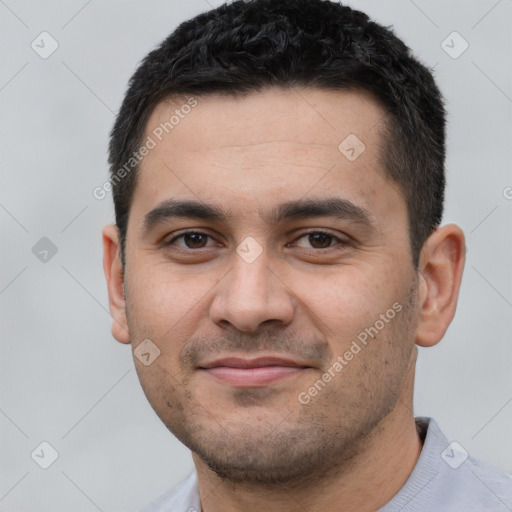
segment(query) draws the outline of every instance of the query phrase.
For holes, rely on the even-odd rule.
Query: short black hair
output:
[[[158,102],[171,97],[217,93],[238,96],[260,91],[269,87],[308,87],[317,89],[366,91],[372,94],[384,110],[386,139],[382,157],[386,177],[396,183],[407,205],[411,251],[414,266],[418,268],[421,249],[425,241],[439,225],[442,219],[445,183],[445,117],[444,102],[431,71],[417,60],[406,45],[387,27],[375,23],[364,13],[328,0],[238,0],[208,11],[184,22],[155,49],[146,56],[129,81],[128,89],[112,130],[109,147],[109,160],[117,226],[119,230],[123,270],[125,263],[125,245],[130,206],[136,184],[139,158],[133,158],[142,144],[147,121]]]

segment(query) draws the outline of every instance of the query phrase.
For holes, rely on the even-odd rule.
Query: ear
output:
[[[124,294],[124,279],[120,255],[118,228],[114,225],[108,225],[103,230],[103,245],[104,251],[103,266],[107,284],[109,299],[109,308],[113,319],[112,330],[112,334],[117,341],[128,344],[130,340],[126,314],[126,302]]]
[[[460,228],[452,223],[437,229],[428,239],[425,243],[420,255],[419,314],[419,320],[415,335],[415,343],[420,346],[426,347],[435,345],[441,340],[454,316],[465,262],[466,247],[464,234]]]

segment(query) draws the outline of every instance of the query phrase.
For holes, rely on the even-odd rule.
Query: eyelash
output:
[[[324,250],[332,249],[338,245],[344,246],[348,245],[348,242],[341,239],[330,233],[326,231],[317,230],[315,231],[305,232],[295,239],[295,242],[302,238],[310,235],[319,234],[325,235],[333,239],[333,241],[337,241],[339,243],[323,248],[314,248],[308,249],[317,252]],[[205,236],[213,240],[213,237],[206,233],[198,231],[187,231],[182,233],[181,233],[163,244],[166,247],[171,245],[179,239],[189,235],[195,234]],[[203,247],[196,249],[188,248],[184,248],[186,249],[180,247],[181,250],[186,251],[198,251],[202,249],[206,249],[209,247]]]

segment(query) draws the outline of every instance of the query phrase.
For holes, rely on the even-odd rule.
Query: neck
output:
[[[412,364],[404,380],[404,385],[396,406],[376,427],[362,443],[356,455],[346,462],[337,466],[334,471],[317,479],[310,475],[298,484],[277,485],[273,488],[265,487],[255,484],[238,484],[221,479],[205,465],[197,455],[193,454],[194,462],[196,466],[203,512],[249,512],[265,510],[280,512],[291,512],[300,509],[312,512],[332,510],[334,502],[339,512],[373,512],[381,508],[393,498],[403,486],[413,470],[422,449],[422,441],[417,431],[412,410],[412,398],[415,357],[411,357]]]

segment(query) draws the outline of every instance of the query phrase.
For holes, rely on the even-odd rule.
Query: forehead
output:
[[[241,148],[245,144],[250,145],[288,140],[301,144],[338,145],[347,135],[359,133],[363,137],[377,138],[384,116],[384,110],[371,95],[363,91],[336,91],[312,89],[297,89],[270,88],[241,96],[215,94],[170,98],[157,104],[146,126],[146,136],[161,128],[165,132],[161,135],[183,151],[205,150],[224,147]],[[193,102],[197,102],[196,106],[188,107]],[[194,137],[189,136],[195,131]]]
[[[273,206],[291,199],[305,198],[312,193],[316,196],[337,193],[362,205],[385,208],[390,205],[403,210],[397,185],[386,179],[380,156],[385,142],[383,134],[384,110],[370,94],[359,92],[276,88],[237,97],[216,94],[178,97],[163,101],[156,106],[147,123],[144,140],[151,138],[154,145],[140,165],[139,177],[133,200],[134,210],[140,202],[146,210],[171,197],[200,199],[223,206],[229,200],[230,210],[236,210],[237,203],[246,213],[250,206],[247,199],[257,200],[253,207]]]

